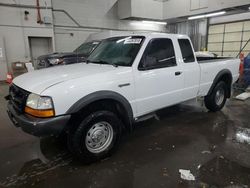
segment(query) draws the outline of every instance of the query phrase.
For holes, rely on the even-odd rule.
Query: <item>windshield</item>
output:
[[[76,53],[88,55],[93,51],[100,42],[96,41],[92,42],[89,42],[81,44],[78,48],[73,51]]]
[[[131,66],[139,50],[144,38],[143,36],[129,36],[125,37],[118,37],[107,39],[102,41],[89,57],[87,61],[93,63],[102,63],[109,64],[117,66]]]

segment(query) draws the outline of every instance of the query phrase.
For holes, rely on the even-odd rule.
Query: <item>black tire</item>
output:
[[[94,162],[107,157],[111,155],[115,150],[118,146],[121,135],[122,126],[122,122],[119,119],[113,112],[107,111],[97,111],[92,113],[82,120],[75,130],[71,130],[68,135],[68,147],[71,152],[79,159],[83,162],[87,164]],[[93,126],[101,122],[105,122],[111,126],[112,127],[113,135],[112,139],[106,149],[97,153],[89,150],[86,141],[86,137],[90,138],[89,134],[89,131],[95,127],[96,126]],[[92,142],[94,142],[93,139],[92,137]],[[106,140],[106,134],[105,136],[104,140],[105,138]]]
[[[224,107],[227,97],[227,95],[226,95],[228,91],[227,92],[227,87],[225,82],[221,81],[216,84],[216,85],[213,89],[211,94],[206,96],[205,99],[205,105],[207,108],[208,109],[213,112],[219,111]],[[222,97],[220,101],[217,101],[217,97],[216,97],[217,92],[220,92],[223,91],[223,100]]]

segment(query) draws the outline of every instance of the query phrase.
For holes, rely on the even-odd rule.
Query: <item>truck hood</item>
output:
[[[125,67],[117,67],[117,68],[110,65],[91,64],[81,63],[80,64],[66,65],[62,66],[58,66],[47,69],[35,70],[37,71],[30,72],[17,77],[13,80],[13,84],[25,90],[33,93],[40,94],[45,90],[50,87],[57,84],[73,79],[86,77],[92,75],[92,76],[96,74],[101,74],[118,69],[121,69]]]

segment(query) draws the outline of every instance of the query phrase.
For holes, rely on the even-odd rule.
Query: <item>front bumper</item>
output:
[[[72,115],[66,115],[49,118],[38,118],[28,115],[24,114],[20,114],[14,109],[13,105],[9,102],[7,106],[7,112],[11,120],[16,127],[21,127],[24,132],[37,136],[41,137],[44,136],[55,135],[59,135],[65,128],[71,116]]]

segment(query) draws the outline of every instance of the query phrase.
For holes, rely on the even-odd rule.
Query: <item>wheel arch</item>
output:
[[[210,95],[218,82],[220,81],[224,81],[226,83],[227,87],[227,91],[226,95],[228,99],[229,98],[231,97],[231,90],[232,80],[233,80],[231,71],[227,69],[224,69],[222,70],[218,73],[214,79],[214,80],[209,90],[207,95]]]
[[[105,101],[109,103],[112,102],[112,104],[117,104],[121,109],[121,113],[118,115],[123,117],[122,118],[125,124],[125,128],[128,128],[130,132],[133,128],[133,111],[131,106],[129,102],[125,97],[120,94],[116,92],[110,91],[98,91],[93,93],[92,93],[82,98],[72,105],[67,112],[67,114],[75,114],[93,104],[95,104],[101,102],[105,102]]]

